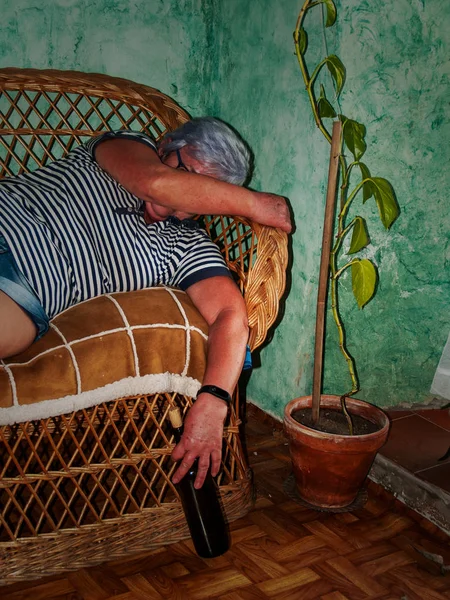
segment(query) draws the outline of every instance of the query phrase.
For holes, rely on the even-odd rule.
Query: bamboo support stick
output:
[[[322,243],[322,248],[317,301],[314,360],[312,406],[312,420],[315,425],[319,419],[323,366],[323,354],[325,330],[325,318],[327,298],[329,271],[329,264],[333,233],[339,163],[341,141],[342,125],[340,121],[334,121],[333,126],[330,155],[329,170]]]

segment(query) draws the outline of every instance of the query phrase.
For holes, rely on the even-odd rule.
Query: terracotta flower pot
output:
[[[375,423],[380,428],[376,432],[364,435],[339,435],[317,431],[300,424],[291,415],[297,410],[311,408],[311,395],[292,400],[285,406],[284,427],[288,440],[294,473],[300,497],[310,504],[324,508],[340,508],[350,505],[355,499],[369,471],[377,452],[386,441],[389,429],[389,419],[380,408],[353,398],[346,400],[349,412]],[[321,407],[341,410],[339,396],[322,395]]]

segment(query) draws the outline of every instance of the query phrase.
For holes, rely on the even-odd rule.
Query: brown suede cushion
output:
[[[89,300],[68,309],[53,319],[48,333],[24,352],[0,362],[0,425],[57,415],[118,398],[168,391],[194,396],[202,381],[206,363],[207,325],[184,292],[175,289],[159,287],[135,292],[110,294]]]

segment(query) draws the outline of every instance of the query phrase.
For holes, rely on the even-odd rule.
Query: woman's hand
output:
[[[198,459],[198,468],[194,486],[197,489],[201,488],[209,468],[211,465],[211,473],[214,477],[220,470],[222,451],[223,427],[228,409],[226,402],[206,393],[202,393],[190,409],[184,423],[184,432],[181,440],[174,449],[172,453],[172,459],[181,462],[172,479],[175,484],[179,482],[189,470],[197,457]]]

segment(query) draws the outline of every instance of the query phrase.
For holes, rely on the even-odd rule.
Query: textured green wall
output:
[[[338,38],[335,43],[348,69],[350,80],[342,104],[351,108],[353,114],[367,124],[370,143],[367,159],[373,167],[373,173],[385,176],[394,184],[402,212],[390,235],[386,235],[375,219],[370,225],[374,250],[368,250],[379,266],[381,275],[379,293],[364,311],[350,311],[349,318],[366,339],[360,341],[350,334],[349,339],[360,362],[364,397],[380,405],[425,401],[450,328],[450,203],[448,199],[450,152],[450,114],[449,109],[450,77],[450,4],[445,0],[399,1],[394,2],[372,1],[343,2]],[[330,377],[333,360],[328,363]]]
[[[210,36],[212,13],[210,3],[206,0],[98,0],[93,2],[86,0],[0,0],[3,15],[0,24],[0,65],[37,68],[74,69],[91,72],[98,72],[123,77],[161,89],[179,101],[186,110],[195,114],[204,113],[204,100],[211,78],[211,55],[212,41]]]
[[[281,417],[284,404],[295,396],[311,392],[315,303],[329,147],[313,125],[310,109],[293,52],[292,33],[300,3],[292,0],[277,3],[270,0],[137,0],[132,3],[106,0],[89,3],[83,0],[18,0],[14,3],[0,0],[3,18],[0,24],[1,66],[72,69],[103,72],[150,84],[168,93],[194,115],[209,113],[230,121],[251,144],[257,157],[254,187],[288,195],[292,202],[297,228],[292,238],[291,280],[282,318],[270,344],[261,352],[261,365],[254,369],[247,396],[269,412]],[[446,0],[348,0],[338,1],[339,24],[327,32],[328,51],[340,55],[349,72],[342,104],[343,113],[367,124],[369,147],[366,160],[374,175],[387,177],[394,185],[402,212],[390,235],[383,231],[372,203],[364,207],[374,245],[368,251],[380,267],[381,280],[377,296],[362,312],[355,309],[352,298],[344,312],[350,324],[349,343],[359,363],[363,398],[380,405],[425,401],[450,326],[448,165],[449,161],[449,48],[450,6]],[[342,360],[335,349],[333,328],[329,326],[325,390],[343,392],[347,385]],[[319,10],[308,19],[311,53],[324,56]],[[350,282],[346,280],[342,300],[348,296]]]
[[[369,147],[365,159],[374,175],[386,177],[394,184],[402,214],[389,235],[382,229],[373,200],[361,212],[368,219],[373,245],[366,252],[379,265],[381,277],[377,296],[362,312],[357,309],[351,296],[350,279],[345,280],[341,297],[349,327],[348,343],[358,361],[362,387],[360,397],[382,406],[426,400],[435,369],[450,329],[449,242],[450,220],[447,192],[449,182],[449,48],[450,6],[446,0],[422,1],[338,0],[339,24],[327,32],[328,54],[337,53],[347,67],[348,75],[341,111],[367,125]],[[217,26],[216,47],[220,49],[220,67],[211,93],[220,100],[218,113],[241,129],[257,153],[256,186],[290,196],[298,228],[293,238],[292,282],[283,319],[270,344],[261,352],[261,367],[254,370],[247,396],[266,410],[280,416],[287,400],[311,392],[314,312],[329,147],[314,126],[293,51],[292,35],[300,3],[289,0],[278,4],[268,0],[228,1]],[[329,324],[324,391],[343,393],[348,385],[344,362],[336,350],[334,327]],[[311,55],[325,56],[319,10],[308,17]]]

